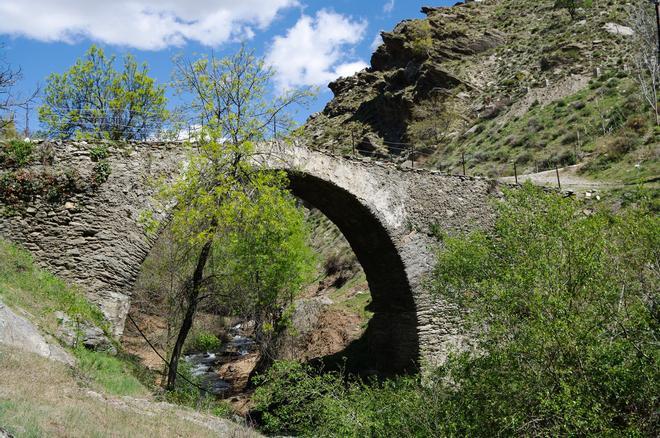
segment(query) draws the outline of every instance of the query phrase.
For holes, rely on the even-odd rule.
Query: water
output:
[[[243,324],[238,324],[230,328],[229,332],[230,340],[221,346],[220,350],[213,352],[207,352],[184,355],[184,359],[191,367],[191,372],[193,376],[199,378],[202,386],[210,393],[221,396],[227,395],[232,386],[218,375],[217,370],[221,365],[231,362],[238,357],[242,357],[254,351],[255,344],[253,339],[243,334]]]

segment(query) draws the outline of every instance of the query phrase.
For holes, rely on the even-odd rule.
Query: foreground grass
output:
[[[78,437],[137,437],[141,436],[176,437],[208,437],[222,435],[238,437],[251,436],[250,432],[221,420],[199,415],[192,410],[183,409],[170,405],[129,398],[112,398],[85,387],[67,366],[30,354],[0,346],[0,425],[18,437],[50,437],[55,436]],[[114,381],[111,385],[124,392],[128,389]],[[113,367],[105,364],[99,368]],[[98,366],[99,361],[91,361]]]
[[[103,353],[87,350],[83,348],[75,349],[75,355],[78,360],[78,371],[83,378],[91,380],[97,386],[105,392],[113,395],[128,396],[147,396],[151,393],[148,389],[134,374],[138,371],[126,360]]]

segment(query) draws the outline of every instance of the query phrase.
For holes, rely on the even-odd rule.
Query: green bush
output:
[[[439,258],[435,290],[471,310],[470,323],[482,328],[477,347],[484,353],[478,357],[462,354],[455,357],[447,371],[457,388],[448,402],[455,429],[451,432],[462,435],[532,435],[607,435],[651,436],[658,427],[658,362],[660,351],[655,340],[658,329],[657,298],[660,258],[660,220],[643,209],[628,211],[617,216],[604,211],[584,216],[580,204],[526,185],[522,190],[508,192],[507,201],[499,205],[499,214],[493,235],[475,233],[463,238],[449,239]]]
[[[0,144],[0,166],[5,167],[21,167],[26,165],[30,160],[33,150],[33,146],[29,141],[15,140],[11,140],[6,143]]]
[[[92,147],[89,152],[90,153],[90,157],[93,162],[98,162],[102,160],[106,159],[109,157],[109,153],[107,147],[104,145],[98,145],[93,147]]]
[[[211,333],[204,331],[199,331],[193,338],[187,346],[187,350],[191,352],[208,352],[216,350],[220,347],[221,343],[220,339],[215,335]]]
[[[261,425],[266,433],[311,436],[373,437],[416,436],[654,436],[660,427],[658,396],[660,351],[656,339],[658,331],[657,291],[660,287],[660,219],[640,206],[615,215],[604,210],[587,215],[579,202],[525,184],[521,189],[508,191],[504,201],[498,204],[498,217],[491,233],[476,232],[460,237],[445,237],[443,250],[439,255],[434,284],[435,292],[469,310],[466,329],[476,333],[474,352],[454,353],[446,364],[424,379],[409,377],[367,383],[336,373],[320,374],[308,366],[280,362],[259,379],[254,398]]]
[[[98,186],[105,182],[109,177],[111,173],[111,169],[110,165],[107,160],[103,159],[103,160],[97,162],[93,169],[92,183],[94,186]]]

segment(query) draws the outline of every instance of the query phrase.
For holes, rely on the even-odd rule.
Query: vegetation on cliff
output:
[[[382,33],[383,43],[373,54],[370,67],[352,77],[339,79],[329,85],[336,97],[321,112],[312,116],[306,125],[310,141],[319,147],[350,154],[353,147],[364,156],[386,157],[404,162],[413,159],[420,165],[462,174],[464,164],[467,174],[497,177],[513,174],[516,161],[518,174],[527,173],[584,162],[583,171],[589,176],[629,183],[649,180],[658,173],[657,147],[660,137],[653,108],[640,85],[640,78],[657,79],[660,72],[657,67],[641,68],[636,55],[643,50],[655,51],[655,44],[639,41],[642,31],[633,17],[636,7],[654,17],[651,3],[638,2],[631,4],[618,0],[599,2],[571,2],[504,0],[487,0],[443,8],[422,8],[427,18],[403,21],[391,32]],[[559,6],[574,5],[575,20]],[[647,29],[655,42],[655,27]]]

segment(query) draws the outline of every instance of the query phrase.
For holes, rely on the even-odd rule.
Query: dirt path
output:
[[[588,192],[592,192],[600,190],[617,188],[622,186],[620,183],[595,181],[581,176],[577,172],[585,163],[559,168],[559,179],[562,190],[570,190],[577,193]],[[551,170],[530,174],[518,175],[518,183],[529,181],[536,185],[552,187],[558,187],[556,170]],[[515,183],[515,176],[499,178],[499,181],[507,183]]]

